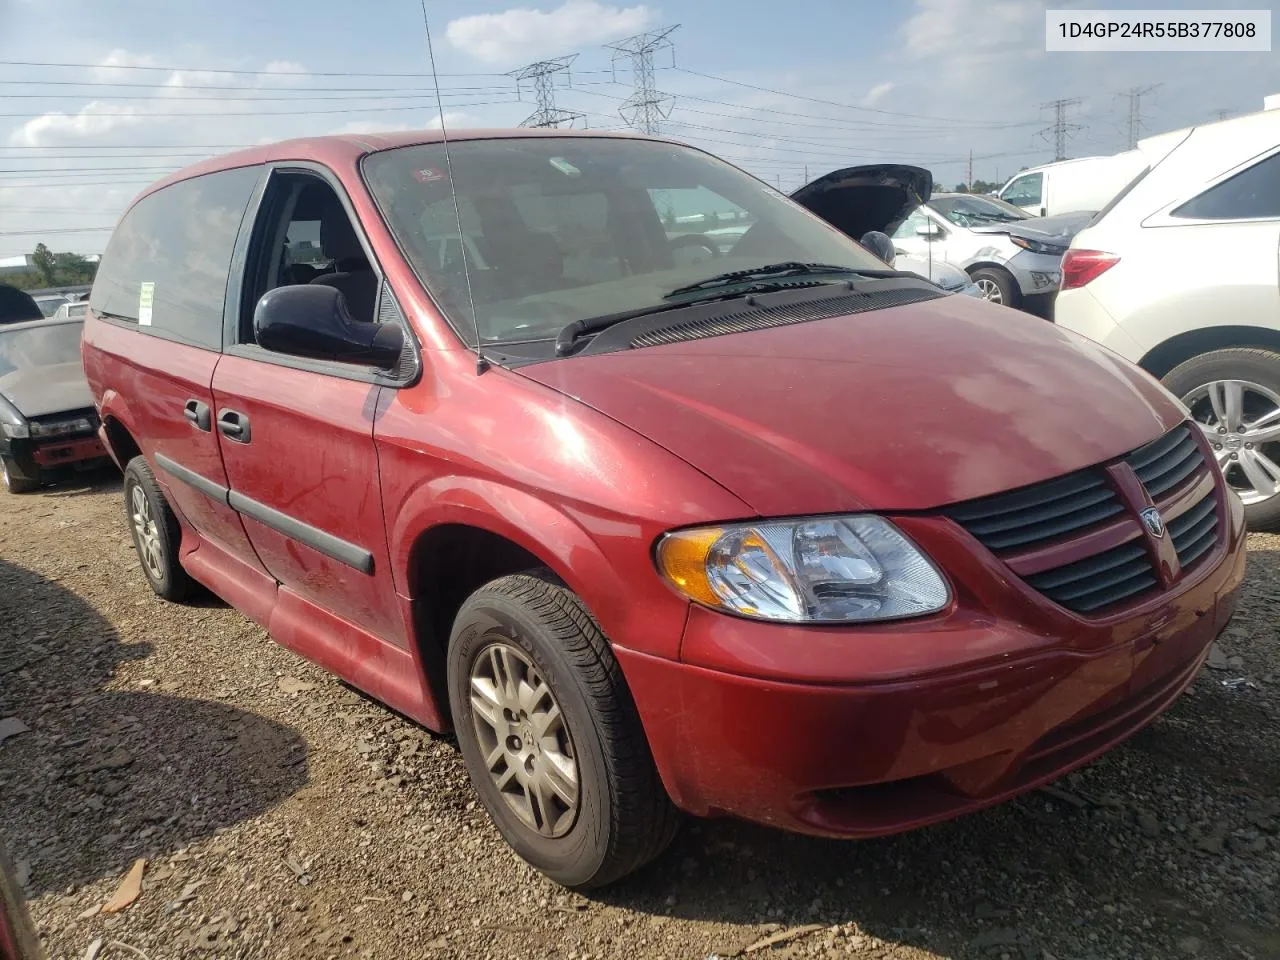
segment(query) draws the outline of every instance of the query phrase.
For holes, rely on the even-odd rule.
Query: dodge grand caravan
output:
[[[479,796],[502,834],[523,857],[562,884],[583,888],[617,879],[662,852],[683,813],[735,816],[811,834],[854,839],[914,828],[998,802],[1075,769],[1150,722],[1183,691],[1232,613],[1243,574],[1242,510],[1181,405],[1145,373],[1076,335],[893,271],[831,225],[740,170],[690,147],[643,138],[546,131],[469,131],[443,144],[435,132],[325,138],[260,147],[196,165],[144,191],[117,225],[94,285],[82,351],[106,443],[125,472],[124,505],[142,569],[158,596],[178,600],[198,581],[260,623],[274,639],[434,730],[453,729]],[[726,251],[663,229],[668,208],[729,210],[745,229]],[[866,202],[901,207],[903,185],[890,170]],[[712,251],[711,259],[674,256],[692,243]]]

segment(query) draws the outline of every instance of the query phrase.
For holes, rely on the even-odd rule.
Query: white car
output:
[[[941,259],[964,268],[987,300],[1016,307],[1028,296],[1054,293],[1060,283],[1060,264],[1075,230],[1090,220],[1089,213],[1037,219],[998,199],[979,195],[944,193],[934,195],[904,220],[892,235],[896,249],[918,259]]]
[[[88,307],[88,301],[74,301],[61,304],[53,315],[54,319],[82,318],[86,315]]]
[[[1132,150],[1115,155],[1064,160],[1031,168],[1015,174],[998,192],[999,198],[1026,211],[1030,216],[1043,217],[1084,211],[1096,212],[1104,206],[1147,165],[1141,151]]]
[[[1190,408],[1227,478],[1244,501],[1249,523],[1255,528],[1280,526],[1280,109],[1162,135],[1139,144],[1150,165],[1087,228],[1077,234],[1063,264],[1064,281],[1055,307],[1056,323],[1104,345],[1157,377]]]

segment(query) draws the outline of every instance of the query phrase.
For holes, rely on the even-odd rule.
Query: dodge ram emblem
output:
[[[1150,507],[1143,510],[1140,515],[1143,523],[1152,536],[1156,538],[1163,538],[1165,531],[1165,525],[1162,517],[1158,510],[1154,507]]]

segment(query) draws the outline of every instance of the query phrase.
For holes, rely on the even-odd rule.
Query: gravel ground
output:
[[[1166,716],[1122,747],[1055,787],[958,821],[897,838],[848,844],[799,838],[733,822],[691,823],[665,858],[622,885],[589,897],[567,894],[516,860],[476,805],[453,741],[432,736],[276,646],[244,617],[212,598],[181,607],[154,600],[135,564],[115,478],[98,478],[28,497],[0,496],[0,737],[12,717],[31,729],[0,742],[3,836],[25,882],[35,920],[53,958],[509,958],[871,957],[875,958],[998,957],[1020,960],[1280,958],[1280,652],[1275,627],[1280,598],[1280,538],[1254,535],[1245,600],[1212,665]],[[147,860],[141,896],[119,913],[99,913],[139,857]]]

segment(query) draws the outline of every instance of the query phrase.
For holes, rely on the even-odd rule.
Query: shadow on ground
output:
[[[177,850],[220,829],[260,814],[306,784],[308,775],[303,739],[292,729],[217,702],[179,698],[142,688],[132,691],[107,688],[119,664],[150,654],[146,644],[125,644],[98,611],[67,589],[11,562],[0,560],[0,619],[6,637],[0,647],[0,718],[17,717],[31,730],[0,742],[0,795],[3,799],[3,835],[31,897],[120,873],[134,858]]]

